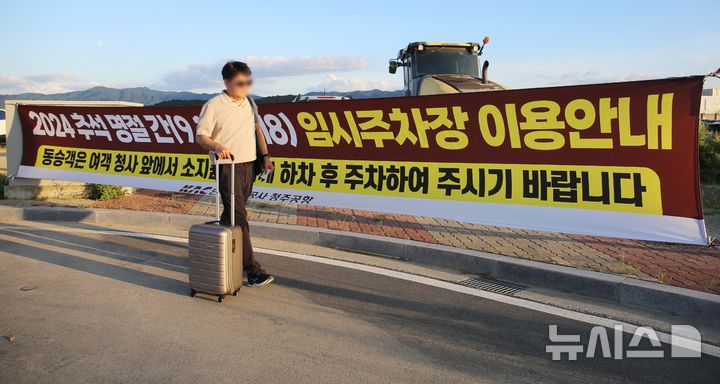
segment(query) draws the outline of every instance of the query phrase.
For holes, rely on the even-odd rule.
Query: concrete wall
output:
[[[140,107],[144,104],[131,102],[115,101],[70,101],[48,100],[5,100],[7,136],[7,173],[11,183],[4,188],[6,199],[60,198],[74,196],[84,193],[87,185],[83,183],[55,180],[18,178],[13,176],[17,174],[22,156],[23,141],[22,128],[18,117],[17,106],[22,105],[90,106],[99,107],[134,106]]]
[[[701,98],[701,104],[700,109],[701,119],[708,120],[720,120],[720,89],[714,88],[716,89],[707,89],[703,90],[703,94]]]

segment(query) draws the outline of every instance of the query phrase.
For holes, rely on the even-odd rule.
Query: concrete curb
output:
[[[396,258],[463,271],[550,289],[559,290],[620,303],[654,309],[678,315],[705,319],[717,322],[720,317],[720,295],[713,294],[631,278],[482,252],[408,240],[318,228],[259,222],[251,222],[253,236],[305,243]],[[0,217],[13,220],[81,222],[100,226],[112,224],[152,223],[159,228],[186,229],[193,224],[207,221],[208,217],[178,214],[121,210],[47,207],[39,206],[24,207],[0,206]]]

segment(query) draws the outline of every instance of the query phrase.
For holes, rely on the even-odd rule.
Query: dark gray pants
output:
[[[253,162],[235,163],[235,225],[242,228],[243,263],[244,269],[249,275],[257,273],[260,269],[260,264],[255,261],[250,237],[249,225],[247,216],[246,205],[251,193],[254,179]],[[221,217],[221,222],[225,225],[230,225],[231,203],[231,164],[225,164],[220,166],[219,184],[223,210]]]

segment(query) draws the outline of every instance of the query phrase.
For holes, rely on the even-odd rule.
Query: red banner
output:
[[[259,105],[262,124],[277,171],[270,179],[257,181],[254,198],[284,202],[314,204],[438,216],[479,223],[666,241],[704,243],[706,238],[699,192],[697,135],[702,76],[645,81],[465,94],[305,103]],[[22,163],[19,176],[98,182],[206,194],[212,192],[212,172],[206,152],[195,143],[194,132],[200,107],[67,107],[26,105],[19,108],[24,136]]]

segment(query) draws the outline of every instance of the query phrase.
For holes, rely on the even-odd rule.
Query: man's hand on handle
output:
[[[231,151],[228,148],[221,145],[218,145],[214,150],[219,159],[230,159],[232,155]]]

